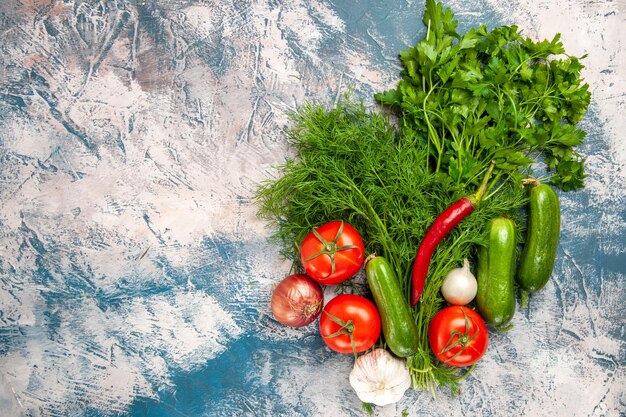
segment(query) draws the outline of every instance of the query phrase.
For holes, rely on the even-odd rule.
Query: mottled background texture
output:
[[[397,53],[423,37],[423,1],[327,0],[0,0],[0,416],[359,416],[364,412],[347,379],[352,357],[330,353],[318,336],[315,325],[296,331],[274,323],[268,305],[272,285],[287,274],[289,266],[277,258],[277,249],[266,242],[270,232],[256,216],[251,196],[258,182],[276,175],[273,167],[291,155],[282,132],[288,111],[309,100],[331,103],[350,86],[371,105],[373,92],[393,87],[398,78]],[[587,56],[584,73],[594,97],[582,127],[590,133],[584,148],[589,176],[585,190],[562,195],[563,227],[554,277],[526,311],[517,311],[512,331],[492,335],[490,350],[453,399],[444,391],[435,399],[428,392],[409,392],[399,404],[375,409],[375,416],[396,416],[406,409],[410,416],[624,416],[626,408],[625,276],[626,272],[626,123],[625,2],[576,0],[449,0],[463,31],[478,25],[518,24],[527,36],[542,40],[560,32],[568,53]]]

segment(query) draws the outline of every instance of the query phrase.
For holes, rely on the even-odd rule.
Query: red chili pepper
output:
[[[489,178],[494,167],[494,163],[492,162],[478,191],[474,194],[470,196],[464,197],[450,206],[439,215],[427,231],[418,249],[415,259],[412,271],[412,280],[411,303],[413,306],[417,304],[423,292],[431,258],[436,248],[443,238],[467,216],[474,211],[479,204],[486,191]]]

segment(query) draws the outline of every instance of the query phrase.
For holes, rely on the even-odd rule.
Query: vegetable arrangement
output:
[[[507,329],[516,312],[516,289],[521,289],[523,308],[528,294],[540,290],[550,279],[558,245],[560,215],[556,188],[566,192],[584,186],[584,159],[576,150],[586,133],[576,127],[589,105],[590,95],[580,76],[580,59],[565,54],[558,35],[551,41],[536,42],[522,37],[515,25],[488,30],[483,26],[458,35],[453,13],[433,0],[427,0],[423,21],[428,33],[417,45],[399,54],[404,67],[397,88],[375,95],[376,101],[396,115],[393,124],[386,112],[372,111],[348,96],[329,109],[317,104],[305,104],[291,115],[292,125],[286,135],[297,156],[280,166],[278,178],[262,183],[256,194],[260,214],[274,229],[273,241],[281,247],[281,254],[293,262],[296,273],[310,275],[310,282],[339,293],[317,312],[318,292],[306,296],[308,304],[292,303],[297,319],[282,320],[273,296],[272,309],[278,321],[295,327],[319,316],[320,335],[331,350],[355,355],[355,367],[349,379],[360,400],[382,406],[399,400],[404,393],[406,380],[416,390],[449,386],[455,393],[461,381],[487,351],[489,331]],[[545,170],[543,183],[529,178],[535,165]],[[357,286],[364,268],[366,289]],[[477,265],[474,277],[469,266]]]

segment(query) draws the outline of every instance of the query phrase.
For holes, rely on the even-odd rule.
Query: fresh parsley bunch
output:
[[[423,21],[428,27],[426,37],[415,46],[399,54],[404,67],[397,88],[376,95],[376,100],[399,111],[401,127],[417,131],[428,144],[430,150],[428,163],[429,169],[447,174],[460,186],[477,185],[480,180],[477,176],[494,159],[499,177],[510,174],[516,180],[529,170],[533,162],[543,159],[550,174],[552,184],[566,191],[583,187],[584,159],[574,148],[584,140],[585,132],[577,128],[590,102],[588,86],[581,78],[582,65],[579,58],[566,55],[558,33],[551,41],[536,42],[523,37],[516,26],[502,26],[490,31],[483,25],[462,35],[456,32],[457,23],[451,10],[432,0],[427,0]]]

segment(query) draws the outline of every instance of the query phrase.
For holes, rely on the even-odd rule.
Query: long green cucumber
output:
[[[383,334],[387,345],[394,354],[400,357],[407,357],[417,353],[419,341],[417,329],[408,301],[402,291],[399,283],[393,270],[386,259],[380,256],[369,256],[365,267],[367,280],[380,314]]]
[[[479,250],[478,258],[477,277],[478,289],[476,298],[479,312],[485,322],[498,327],[506,325],[513,317],[516,305],[514,276],[515,272],[516,252],[516,246],[515,223],[510,219],[503,217],[498,217],[491,220],[488,224],[488,239],[487,246],[482,246]]]
[[[549,185],[541,184],[533,187],[530,192],[528,211],[528,223],[526,239],[523,247],[516,278],[519,285],[523,290],[530,292],[538,291],[546,285],[552,273],[556,256],[560,230],[560,207],[558,197],[554,190]]]

